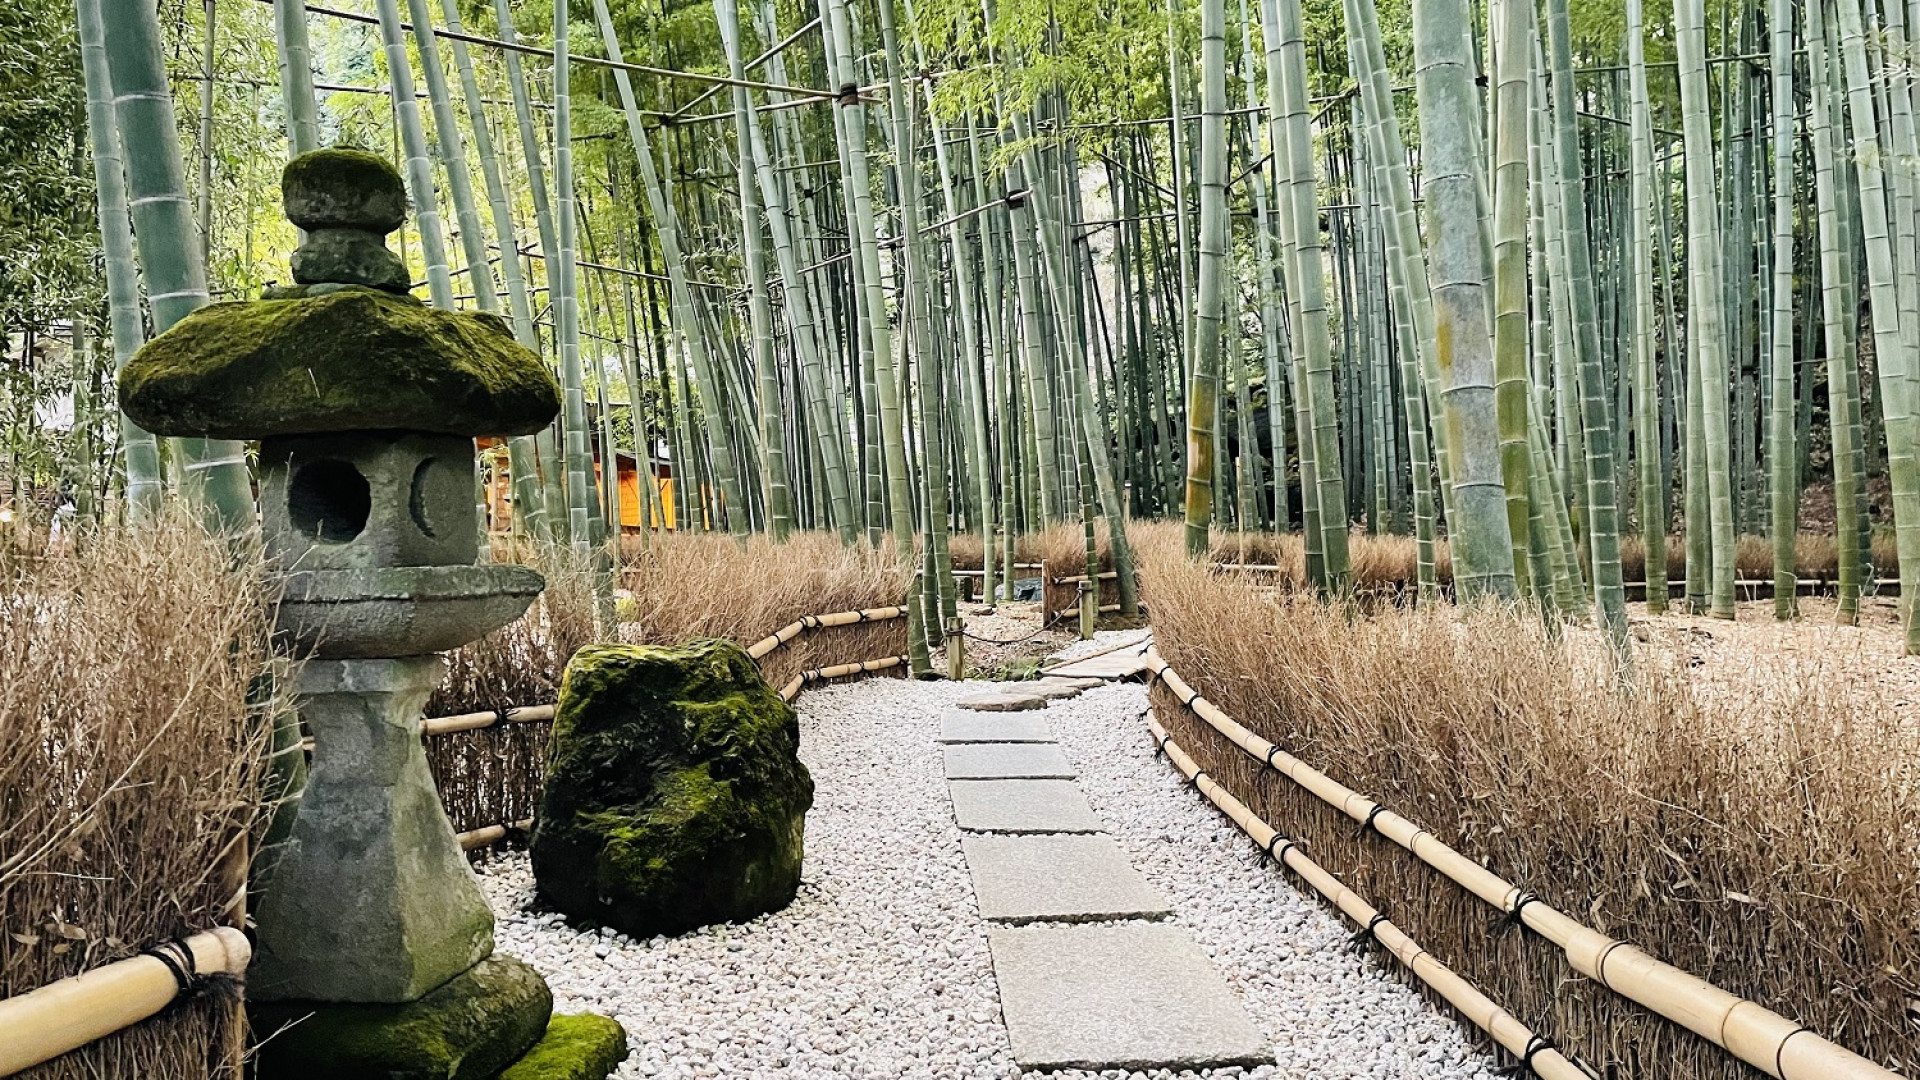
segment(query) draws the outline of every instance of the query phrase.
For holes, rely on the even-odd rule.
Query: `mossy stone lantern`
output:
[[[210,304],[149,343],[128,364],[119,382],[122,408],[136,423],[159,434],[258,440],[262,535],[282,592],[277,630],[303,660],[296,688],[300,715],[316,740],[312,768],[290,839],[270,873],[256,914],[259,941],[247,984],[251,1001],[409,1003],[467,977],[492,951],[492,916],[441,807],[419,737],[420,710],[444,670],[439,654],[519,618],[545,583],[525,567],[479,563],[474,437],[528,434],[544,428],[559,411],[558,387],[539,357],[516,342],[501,319],[488,314],[434,310],[409,295],[406,269],[383,241],[405,219],[406,189],[390,162],[360,151],[325,150],[294,159],[283,176],[284,209],[304,237],[291,262],[296,283],[258,301]]]

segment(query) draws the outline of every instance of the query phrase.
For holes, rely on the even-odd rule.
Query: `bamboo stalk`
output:
[[[144,953],[51,984],[0,1002],[0,1076],[11,1075],[124,1029],[159,1013],[182,993],[178,978],[168,962]],[[171,953],[174,965],[190,959],[189,974],[236,976],[243,974],[251,958],[251,944],[239,929],[222,926],[161,947]]]
[[[1362,823],[1562,950],[1573,967],[1621,995],[1694,1032],[1778,1080],[1894,1080],[1895,1074],[1782,1016],[1583,925],[1446,844],[1431,833],[1370,798],[1344,786],[1241,725],[1194,690],[1155,651],[1148,654],[1148,671],[1164,682],[1188,710],[1250,756],[1282,774],[1321,801]]]

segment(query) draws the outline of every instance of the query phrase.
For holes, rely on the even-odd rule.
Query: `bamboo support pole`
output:
[[[1895,1074],[1788,1019],[1580,923],[1450,847],[1413,822],[1328,777],[1238,723],[1194,690],[1155,651],[1147,654],[1148,671],[1167,685],[1183,706],[1245,752],[1336,809],[1373,830],[1562,950],[1573,967],[1619,994],[1700,1035],[1777,1080],[1894,1080]]]
[[[535,722],[551,721],[554,717],[554,704],[484,711],[427,719],[422,722],[421,735],[427,737],[484,729],[504,723]]]
[[[54,1058],[140,1022],[160,1012],[183,992],[183,981],[190,984],[205,976],[239,976],[251,960],[251,946],[241,930],[223,926],[159,947],[170,959],[146,953],[62,980],[0,1002],[0,1076],[8,1076]]]
[[[492,825],[456,834],[456,839],[462,851],[470,851],[497,843],[514,833],[525,834],[534,825],[531,817],[516,822]]]
[[[1540,1080],[1591,1080],[1588,1074],[1547,1040],[1490,999],[1423,948],[1381,912],[1304,854],[1299,846],[1275,830],[1202,770],[1149,713],[1147,719],[1154,742],[1186,779],[1275,861],[1292,871],[1349,918],[1364,928],[1355,940],[1374,939],[1425,984],[1517,1058],[1521,1058]]]
[[[796,676],[778,692],[783,700],[791,703],[807,684],[893,668],[907,663],[909,658],[905,654],[807,670]]]
[[[871,621],[883,621],[903,617],[908,611],[903,605],[885,608],[863,609],[803,617],[748,647],[748,655],[757,661],[790,641],[806,630],[849,625]]]

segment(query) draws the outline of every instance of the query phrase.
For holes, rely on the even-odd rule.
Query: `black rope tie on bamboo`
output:
[[[1514,900],[1512,905],[1502,914],[1493,920],[1490,928],[1497,932],[1505,933],[1523,925],[1522,917],[1524,909],[1529,903],[1542,902],[1542,898],[1528,891],[1521,891]]]
[[[1284,866],[1286,853],[1290,850],[1298,848],[1299,844],[1295,841],[1287,838],[1276,832],[1265,846],[1267,855]]]
[[[859,87],[857,83],[843,84],[838,90],[835,99],[836,103],[843,106],[857,104],[859,100]]]
[[[1166,746],[1174,739],[1172,734],[1163,735],[1157,742],[1156,747],[1156,754],[1162,756],[1166,756]]]
[[[1266,767],[1277,772],[1281,770],[1274,763],[1274,757],[1278,754],[1283,752],[1281,747],[1276,744],[1270,744],[1269,749],[1265,756],[1264,761]]]
[[[510,713],[513,711],[511,707],[497,707],[493,710],[495,718],[491,726],[502,726],[506,724],[510,721]]]
[[[1009,191],[1004,197],[1003,201],[1009,209],[1018,208],[1023,205],[1029,194],[1026,188],[1013,191]]]
[[[207,980],[197,972],[197,965],[192,951],[181,942],[170,941],[141,951],[140,955],[148,956],[160,961],[168,970],[176,982],[177,992],[176,1000],[198,996],[205,988]]]
[[[1558,1049],[1553,1040],[1542,1035],[1534,1034],[1530,1038],[1520,1057],[1520,1062],[1499,1068],[1494,1071],[1501,1075],[1512,1076],[1525,1073],[1537,1076],[1533,1063],[1534,1057],[1541,1052]]]
[[[1376,822],[1377,817],[1388,809],[1382,804],[1376,803],[1356,829],[1353,835],[1356,839],[1363,836],[1370,830],[1378,833],[1378,828]]]
[[[1389,916],[1383,911],[1376,911],[1363,928],[1353,934],[1350,938],[1348,944],[1349,949],[1356,952],[1364,951],[1367,945],[1377,939],[1376,932],[1378,926],[1382,923],[1389,921]]]

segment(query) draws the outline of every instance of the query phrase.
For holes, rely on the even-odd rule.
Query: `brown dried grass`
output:
[[[1155,544],[1143,551],[1144,583],[1161,654],[1200,691],[1244,724],[1357,790],[1373,796],[1572,916],[1779,1012],[1893,1068],[1911,1070],[1920,1058],[1909,1002],[1920,996],[1920,794],[1910,736],[1881,687],[1825,676],[1817,657],[1801,665],[1757,665],[1740,696],[1701,690],[1690,678],[1685,647],[1640,646],[1630,687],[1619,688],[1591,631],[1553,638],[1535,620],[1510,611],[1388,607],[1370,615],[1268,590],[1181,559],[1177,545]],[[1528,933],[1498,931],[1486,906],[1402,851],[1248,758],[1158,689],[1157,714],[1204,768],[1441,958],[1516,1015],[1611,1074],[1725,1080],[1755,1075],[1719,1049],[1573,972],[1558,950]]]
[[[234,570],[229,549],[184,521],[171,519],[133,529],[80,537],[75,548],[0,551],[0,999],[127,957],[155,944],[225,924],[259,825],[268,704],[249,705],[250,689],[268,684],[271,624],[256,563]],[[234,994],[216,992],[22,1074],[35,1079],[113,1077],[192,1080],[229,1073],[245,1029]]]

